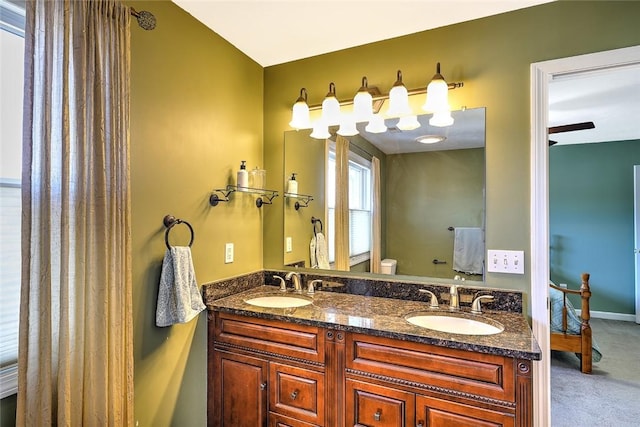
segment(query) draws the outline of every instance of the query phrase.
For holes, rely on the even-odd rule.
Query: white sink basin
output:
[[[499,333],[504,330],[504,326],[494,321],[490,323],[486,320],[479,320],[462,317],[432,314],[422,314],[411,314],[404,317],[407,321],[415,325],[437,331],[449,333],[469,335],[490,335]]]
[[[268,308],[289,308],[300,307],[312,304],[312,300],[301,296],[277,295],[271,295],[267,296],[258,296],[244,301],[251,305]]]

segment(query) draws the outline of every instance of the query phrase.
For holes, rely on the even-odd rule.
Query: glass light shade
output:
[[[446,111],[450,110],[448,99],[448,86],[444,79],[434,79],[429,84],[427,88],[426,101],[422,108],[428,112],[433,112]]]
[[[369,120],[373,114],[373,109],[372,105],[373,99],[372,95],[366,90],[362,90],[358,92],[354,98],[354,105],[353,110],[356,122],[363,122]]]
[[[340,123],[340,126],[337,132],[338,135],[345,136],[354,136],[359,133],[356,127],[356,123],[352,114],[344,114]]]
[[[435,112],[429,122],[430,125],[436,127],[444,127],[453,125],[454,121],[450,111],[438,111],[440,112]]]
[[[330,138],[331,135],[328,130],[328,125],[321,119],[317,121],[316,121],[313,126],[313,130],[309,137],[311,137],[315,139],[326,139]]]
[[[384,118],[379,114],[373,114],[370,119],[368,124],[366,125],[365,130],[370,133],[382,133],[387,131],[387,127],[384,122]]]
[[[412,130],[416,129],[420,127],[420,123],[418,122],[417,117],[416,115],[407,115],[409,116],[404,116],[399,119],[397,126],[398,129],[406,131]]]
[[[292,118],[289,124],[292,128],[299,129],[307,129],[312,127],[311,123],[310,118],[309,108],[306,102],[300,101],[294,104],[292,111]]]
[[[409,104],[408,95],[408,91],[404,85],[398,85],[393,87],[390,91],[389,96],[389,108],[386,115],[391,116],[398,117],[411,114],[411,110]]]

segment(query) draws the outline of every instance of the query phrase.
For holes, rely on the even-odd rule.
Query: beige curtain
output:
[[[27,2],[25,45],[25,92],[24,107],[22,255],[23,270],[21,295],[17,426],[133,426],[133,382],[130,198],[129,179],[129,9],[115,0],[93,1],[34,0]]]
[[[350,271],[349,258],[349,184],[348,178],[349,170],[349,141],[345,138],[341,136],[337,136],[336,141],[336,178],[335,182],[336,186],[335,197],[336,197],[335,206],[335,269],[342,271]]]
[[[370,256],[370,271],[373,273],[380,273],[381,253],[381,188],[380,165],[380,161],[375,155],[372,159],[372,175],[373,179],[372,204],[372,238]]]

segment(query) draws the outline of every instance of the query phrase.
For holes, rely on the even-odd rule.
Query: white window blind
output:
[[[18,325],[19,319],[21,272],[21,193],[22,111],[24,55],[24,9],[6,0],[0,0],[0,84],[2,91],[0,114],[2,124],[0,138],[0,399],[17,392]]]

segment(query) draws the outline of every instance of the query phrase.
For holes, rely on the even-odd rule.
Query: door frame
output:
[[[633,169],[634,181],[634,259],[635,273],[634,277],[635,281],[635,323],[640,324],[640,165],[634,165]]]
[[[640,46],[619,49],[535,63],[530,66],[531,100],[530,177],[530,191],[531,299],[532,331],[542,351],[542,360],[534,364],[533,380],[534,394],[534,426],[551,426],[550,377],[550,337],[548,292],[549,270],[549,230],[548,147],[548,116],[549,82],[558,77],[598,70],[640,64]]]

